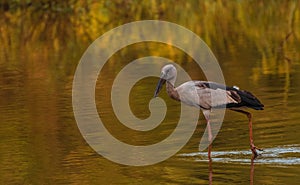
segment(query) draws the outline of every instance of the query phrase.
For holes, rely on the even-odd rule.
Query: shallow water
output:
[[[264,148],[263,151],[259,151],[259,155],[255,160],[255,164],[272,164],[278,166],[283,165],[281,166],[290,165],[299,165],[300,163],[300,147],[296,145],[286,145],[286,146],[271,148]],[[211,153],[214,162],[225,163],[233,163],[244,164],[242,163],[250,164],[251,160],[252,152],[248,150],[245,150],[241,151],[216,151]],[[188,160],[188,157],[192,157],[195,161],[203,162],[204,161],[208,161],[207,156],[207,152],[197,152],[193,153],[179,154],[179,156],[181,156]]]
[[[281,4],[274,2],[270,4],[243,2],[237,3],[220,1],[212,3],[205,1],[199,3],[182,1],[177,5],[173,5],[174,11],[169,9],[171,1],[160,5],[143,3],[128,6],[126,4],[93,3],[89,11],[81,9],[74,13],[49,11],[44,12],[35,9],[8,11],[1,11],[0,62],[0,184],[210,184],[300,184],[300,141],[299,137],[300,103],[300,75],[299,8],[295,10],[294,35],[284,42],[284,47],[279,47],[291,27],[289,20],[296,2],[292,1]],[[75,70],[81,56],[90,43],[103,33],[118,25],[139,19],[160,19],[177,23],[190,29],[200,36],[211,47],[221,66],[227,85],[235,85],[252,92],[265,104],[265,111],[251,111],[254,117],[253,124],[254,141],[256,146],[264,149],[256,160],[252,160],[249,145],[247,120],[246,116],[227,110],[222,127],[213,144],[211,162],[207,158],[207,151],[198,151],[199,142],[206,126],[203,116],[200,116],[197,128],[188,143],[174,156],[157,164],[141,167],[124,166],[110,161],[97,154],[86,142],[79,131],[74,117],[72,105],[72,83]],[[127,143],[139,145],[147,145],[159,142],[174,131],[180,112],[180,104],[170,99],[164,89],[160,94],[168,106],[167,116],[161,125],[149,132],[139,132],[129,129],[120,123],[114,115],[110,100],[110,92],[113,81],[119,71],[127,64],[137,58],[152,55],[165,57],[173,60],[187,71],[193,79],[205,79],[201,70],[190,57],[175,48],[155,43],[140,43],[121,50],[112,57],[102,70],[96,85],[96,101],[98,112],[106,127],[115,137]],[[134,87],[130,95],[130,105],[133,113],[143,120],[149,116],[148,103],[152,98],[158,78],[151,77],[139,81]]]

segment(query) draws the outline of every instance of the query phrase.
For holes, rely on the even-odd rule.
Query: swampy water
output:
[[[104,1],[84,3],[80,1],[68,1],[62,5],[58,2],[50,6],[32,3],[18,6],[17,0],[14,5],[8,6],[9,2],[1,4],[0,16],[0,184],[259,184],[300,184],[300,172],[300,98],[300,6],[299,1],[229,1],[179,1],[174,2],[146,1],[141,2],[129,1]],[[207,157],[207,151],[198,151],[199,142],[206,126],[203,116],[201,114],[196,129],[188,143],[176,154],[163,162],[147,166],[137,167],[114,163],[95,152],[82,137],[75,120],[72,105],[72,85],[74,73],[81,57],[90,44],[97,38],[114,27],[133,21],[146,19],[155,19],[173,22],[189,29],[201,37],[211,49],[221,66],[227,85],[236,85],[253,93],[265,104],[265,111],[253,111],[253,123],[254,141],[257,146],[264,149],[257,159],[252,160],[249,147],[248,126],[246,116],[227,110],[222,127],[213,143],[211,162]],[[191,57],[179,49],[165,44],[148,42],[131,45],[115,53],[103,67],[97,81],[95,94],[98,113],[108,130],[118,139],[130,144],[147,145],[159,142],[173,132],[176,126],[180,112],[180,103],[169,99],[164,88],[160,95],[168,105],[167,114],[162,124],[153,130],[146,132],[133,131],[120,123],[113,112],[110,93],[113,81],[120,70],[135,59],[147,56],[160,56],[172,60],[188,72],[192,79],[206,80],[203,72]],[[136,83],[130,94],[130,106],[133,113],[140,119],[145,119],[150,115],[148,104],[152,98],[158,78],[148,77]],[[142,160],[137,156],[136,160]]]

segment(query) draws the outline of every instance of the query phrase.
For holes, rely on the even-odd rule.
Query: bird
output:
[[[211,128],[209,116],[213,108],[225,108],[237,112],[241,113],[247,116],[248,120],[249,128],[249,132],[250,148],[254,157],[258,156],[257,150],[262,151],[262,150],[254,145],[252,129],[252,114],[248,111],[244,110],[244,108],[250,108],[256,110],[264,110],[264,106],[257,97],[256,97],[250,92],[245,90],[241,90],[236,86],[231,87],[221,84],[215,82],[207,81],[198,81],[194,80],[185,82],[177,87],[175,87],[175,83],[177,76],[177,70],[173,64],[168,64],[162,67],[160,78],[157,84],[154,94],[154,98],[157,97],[162,88],[165,83],[166,85],[167,94],[173,99],[177,101],[183,102],[185,104],[199,108],[202,112],[206,120],[208,132],[209,147],[208,150],[208,157],[211,158],[211,154],[212,138]],[[211,98],[217,98],[212,101]]]

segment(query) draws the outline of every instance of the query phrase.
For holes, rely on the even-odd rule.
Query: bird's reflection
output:
[[[250,185],[253,185],[254,177],[254,159],[257,157],[253,156],[251,157],[251,161],[250,176]]]
[[[212,169],[212,161],[210,153],[211,154],[212,145],[210,144],[208,148],[208,153],[209,153],[208,157],[209,163],[209,185],[212,185],[213,174]]]
[[[213,174],[212,169],[212,161],[210,157],[209,162],[209,185],[212,185]]]
[[[212,185],[213,179],[213,174],[212,159],[210,155],[209,154],[208,161],[208,166],[209,172],[208,177],[209,181],[209,185]],[[251,158],[250,169],[250,185],[253,185],[254,181],[254,159],[256,158],[253,154]],[[211,151],[211,147],[213,146],[209,145],[209,149],[208,147],[209,152]]]

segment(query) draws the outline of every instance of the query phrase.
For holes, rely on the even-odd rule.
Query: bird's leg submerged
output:
[[[262,149],[258,148],[254,145],[253,139],[252,124],[252,114],[249,112],[243,110],[237,109],[231,109],[231,110],[245,114],[248,117],[249,121],[249,134],[250,144],[251,150],[255,158],[256,157],[258,156],[258,154],[256,150],[258,150],[262,151]]]

